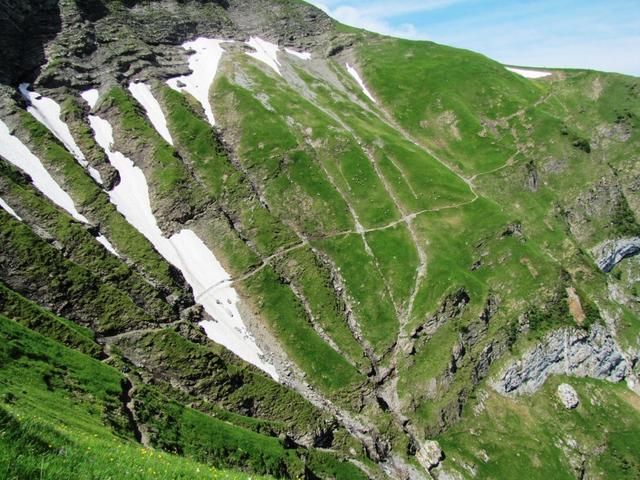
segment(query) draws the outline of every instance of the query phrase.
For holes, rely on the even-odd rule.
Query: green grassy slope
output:
[[[473,465],[479,478],[512,478],[523,476],[533,479],[556,478],[576,478],[580,471],[589,471],[594,478],[636,478],[639,466],[640,452],[638,448],[640,413],[637,396],[622,385],[610,385],[592,380],[558,377],[548,381],[544,388],[533,396],[516,400],[503,398],[492,392],[481,400],[470,401],[468,419],[455,426],[440,438],[443,447],[458,465]],[[561,405],[556,395],[557,385],[568,380],[576,389],[582,401],[576,410],[568,411]],[[474,413],[474,407],[482,403],[481,413]],[[504,448],[507,441],[511,447]]]
[[[246,471],[273,475],[277,478],[296,478],[307,472],[324,472],[338,478],[358,478],[362,475],[357,468],[326,453],[310,451],[307,460],[303,460],[295,448],[286,448],[281,440],[253,431],[256,421],[225,415],[224,410],[210,416],[173,400],[156,387],[143,384],[132,390],[128,378],[111,366],[74,351],[0,316],[2,343],[0,377],[2,405],[1,409],[0,438],[4,445],[0,466],[4,478],[59,478],[72,472],[75,478],[247,478],[244,474],[223,470],[230,467]],[[125,406],[129,395],[134,395],[135,418],[138,425],[144,425],[144,430],[156,450],[143,447],[135,440],[136,432],[130,412]]]
[[[285,222],[295,222],[313,241],[313,245],[330,258],[342,277],[363,335],[382,362],[393,361],[397,368],[400,408],[422,435],[432,435],[456,420],[458,403],[463,403],[478,380],[475,365],[484,349],[532,345],[546,330],[576,324],[566,308],[565,288],[578,288],[588,318],[586,322],[601,321],[597,306],[612,308],[602,274],[595,269],[588,248],[606,237],[634,233],[637,223],[631,208],[635,197],[630,192],[610,219],[605,211],[592,220],[588,241],[584,229],[568,227],[562,208],[574,209],[574,200],[599,177],[621,167],[632,172],[636,131],[633,127],[639,103],[633,78],[568,71],[543,81],[526,80],[481,55],[423,42],[413,42],[357,33],[355,53],[361,73],[379,102],[373,105],[346,74],[339,60],[327,62],[341,85],[329,84],[320,72],[296,63],[284,80],[274,77],[260,65],[237,55],[228,56],[212,94],[224,139],[238,146],[237,155],[249,177],[259,183],[275,214]],[[432,337],[414,342],[411,354],[399,354],[393,344],[400,335],[408,335],[429,320],[447,296],[461,287],[471,299],[455,321],[445,322]],[[448,379],[451,351],[474,330],[489,296],[498,300],[498,310],[473,344],[466,344],[466,357]],[[328,183],[315,194],[289,171],[301,150],[316,161]],[[329,196],[348,205],[351,228],[322,224],[329,216],[313,205],[314,199]],[[606,122],[627,125],[631,137],[595,144]],[[599,98],[582,104],[583,75],[594,75],[605,85]],[[426,258],[424,277],[416,276],[421,248]],[[517,320],[523,316],[530,322],[529,334],[522,332]],[[312,230],[305,228],[306,217],[317,219]],[[358,222],[364,227],[366,244],[358,233]],[[306,207],[303,212],[289,210],[291,204]],[[629,181],[618,175],[626,193]],[[355,140],[358,160],[348,142]],[[559,173],[554,172],[556,162],[564,162]],[[625,108],[616,98],[627,98]]]
[[[134,439],[121,400],[124,377],[113,368],[66,348],[0,316],[0,335],[2,339],[0,350],[0,384],[2,403],[0,407],[0,475],[7,479],[105,478],[166,479],[184,478],[237,479],[251,478],[246,474],[225,471],[188,459],[141,447]],[[204,431],[199,423],[191,426],[191,433]]]

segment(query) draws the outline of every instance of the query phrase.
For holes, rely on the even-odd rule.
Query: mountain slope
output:
[[[1,313],[50,338],[121,369],[130,415],[137,424],[104,427],[137,442],[218,467],[233,467],[278,477],[339,478],[503,478],[521,471],[531,477],[632,478],[639,454],[632,446],[639,430],[636,366],[638,354],[638,220],[640,83],[637,78],[595,72],[553,70],[532,81],[479,54],[423,42],[393,39],[338,25],[312,6],[297,1],[219,2],[36,0],[0,11],[6,34],[1,44],[11,55],[2,70],[0,192],[2,200]],[[554,392],[560,382],[575,386],[580,405],[567,411]],[[27,407],[19,400],[4,406],[8,419]],[[505,441],[518,455],[504,456]]]

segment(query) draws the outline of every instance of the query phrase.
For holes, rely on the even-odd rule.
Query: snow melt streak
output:
[[[27,109],[30,114],[47,128],[56,137],[84,168],[87,168],[90,174],[98,183],[103,184],[102,179],[99,172],[89,165],[84,155],[76,143],[67,124],[61,120],[60,115],[61,110],[59,105],[53,100],[49,98],[28,90],[28,84],[24,83],[19,86],[20,93],[30,104]]]
[[[371,94],[366,87],[362,79],[359,75],[357,71],[347,63],[346,66],[347,70],[352,77],[354,78],[361,88],[363,92],[372,102],[377,103],[373,96]]]
[[[246,330],[237,308],[238,296],[234,289],[224,283],[229,277],[214,255],[193,231],[185,229],[169,238],[164,237],[152,212],[146,179],[141,169],[135,166],[131,160],[120,153],[110,150],[113,143],[112,127],[107,121],[95,116],[89,117],[97,142],[105,151],[109,159],[120,175],[121,181],[109,194],[112,201],[129,222],[147,238],[164,258],[180,270],[191,287],[197,300],[215,321],[207,321],[202,324],[209,337],[228,348],[245,360],[259,367],[276,379],[277,375],[273,366],[266,363],[261,357],[262,353]]]
[[[21,217],[17,214],[13,208],[9,205],[0,197],[0,207],[1,207],[7,212],[17,219],[17,220],[22,221]]]
[[[134,97],[144,108],[148,117],[156,130],[169,144],[173,145],[173,140],[167,126],[166,118],[158,102],[153,95],[150,88],[147,84],[140,82],[132,82],[129,86],[130,91]]]
[[[103,235],[98,235],[100,236],[95,237],[97,241],[103,245],[108,251],[114,255],[119,257],[120,256],[115,249],[108,239]]]
[[[504,67],[510,71],[516,73],[524,77],[533,79],[545,77],[551,75],[551,72],[546,72],[533,70],[521,69],[509,67]]]
[[[285,48],[285,51],[289,54],[297,57],[303,60],[310,60],[312,55],[310,52],[300,52],[293,50],[289,48]]]
[[[58,184],[49,173],[39,159],[16,137],[10,134],[9,127],[0,119],[0,155],[31,176],[33,184],[47,197],[66,211],[77,220],[84,223],[88,223],[88,220],[78,212],[72,199]]]
[[[201,37],[193,41],[184,43],[183,48],[194,52],[189,59],[189,67],[193,73],[189,75],[170,79],[166,82],[170,87],[179,92],[186,91],[199,101],[203,108],[208,121],[212,126],[216,125],[211,105],[209,99],[209,91],[215,77],[221,57],[224,51],[221,46],[224,40],[209,39]]]

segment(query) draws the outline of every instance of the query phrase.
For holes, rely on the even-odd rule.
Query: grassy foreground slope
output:
[[[111,478],[152,479],[241,479],[258,477],[218,469],[182,457],[144,448],[135,441],[122,402],[124,377],[113,368],[60,345],[13,322],[0,315],[0,384],[2,403],[0,415],[0,475],[5,479]]]
[[[3,446],[0,462],[1,478],[196,478],[229,479],[260,478],[255,472],[270,474],[277,478],[297,478],[310,472],[342,479],[363,478],[361,472],[351,464],[336,462],[327,453],[310,451],[302,462],[295,449],[287,450],[277,438],[256,432],[257,421],[230,416],[221,410],[210,416],[171,400],[161,389],[148,385],[136,387],[134,394],[129,379],[113,367],[122,365],[114,358],[109,365],[63,346],[0,315],[0,334],[2,341],[0,352],[0,399],[0,440]],[[155,449],[140,445],[141,436],[152,436]],[[225,470],[226,466],[253,473]],[[130,394],[135,396],[135,403],[131,403]],[[246,428],[234,426],[243,422]]]

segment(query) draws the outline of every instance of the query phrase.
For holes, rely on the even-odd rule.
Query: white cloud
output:
[[[348,6],[339,6],[333,10],[327,10],[328,14],[339,21],[348,25],[361,28],[386,35],[414,39],[422,38],[414,25],[410,23],[405,23],[397,25],[393,25],[388,21],[378,16],[369,14],[364,10],[359,8]]]

